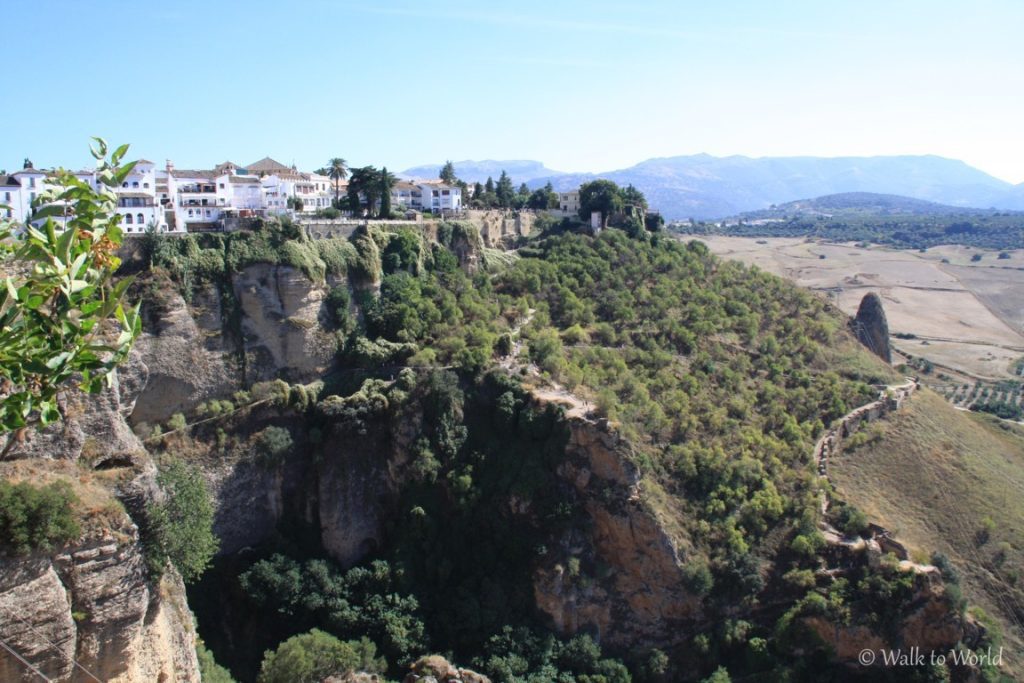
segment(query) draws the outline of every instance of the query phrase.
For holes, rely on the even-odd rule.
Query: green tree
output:
[[[482,197],[485,192],[484,186],[481,183],[477,182],[474,185],[473,196],[474,200],[479,198]]]
[[[377,206],[377,202],[380,197],[380,174],[372,165],[351,170],[347,192],[350,208],[357,213],[364,200],[366,205],[368,215],[373,216]]]
[[[634,206],[644,211],[648,208],[648,204],[644,194],[630,183],[624,188],[620,190],[620,194],[622,201],[625,206]]]
[[[200,640],[196,646],[196,650],[200,673],[200,678],[203,683],[236,683],[230,672],[224,667],[217,663],[213,655]]]
[[[257,682],[262,683],[317,683],[332,675],[342,677],[355,671],[374,673],[383,671],[387,664],[376,657],[376,649],[373,643],[364,638],[358,641],[343,641],[316,628],[307,633],[294,636],[285,641],[274,651],[266,651]]]
[[[545,186],[534,191],[529,197],[527,201],[528,208],[538,210],[554,209],[558,207],[558,195],[554,192],[553,187],[549,181]]]
[[[493,179],[489,176],[484,186],[484,192],[489,194],[495,192],[495,185]]]
[[[388,171],[386,167],[382,167],[378,182],[380,197],[380,206],[379,215],[383,218],[391,218],[391,191],[397,181],[396,177]]]
[[[156,480],[165,494],[163,498],[147,505],[147,532],[144,539],[149,567],[154,574],[159,575],[169,560],[175,566],[187,582],[197,579],[207,567],[218,547],[218,541],[212,530],[215,510],[200,471],[178,459],[173,459],[160,472]]]
[[[582,184],[580,188],[580,208],[579,213],[582,220],[589,221],[592,212],[597,211],[601,213],[602,221],[602,227],[606,227],[611,216],[622,210],[623,202],[619,187],[613,181],[605,180],[597,180]]]
[[[334,182],[335,188],[335,206],[340,202],[340,183],[348,178],[348,168],[346,160],[340,157],[335,157],[330,159],[328,163],[327,174]]]
[[[118,166],[128,148],[124,144],[107,157],[107,144],[97,137],[93,150],[100,187],[96,187],[61,169],[47,183],[53,187],[41,193],[33,204],[33,221],[43,220],[42,226],[25,225],[23,234],[11,220],[0,220],[0,260],[7,275],[0,296],[0,433],[49,424],[62,417],[59,395],[73,385],[92,394],[111,384],[117,366],[126,358],[141,328],[138,307],[126,310],[121,301],[132,279],[113,280],[121,260],[114,254],[122,239],[115,191],[135,166],[134,162]],[[9,438],[1,456],[5,456],[20,440]],[[116,320],[116,328],[107,321]]]
[[[511,179],[503,169],[495,190],[499,205],[503,208],[508,208],[512,206],[515,197],[515,193]]]
[[[447,184],[454,184],[458,182],[458,180],[453,162],[449,160],[447,160],[441,169],[438,177]]]

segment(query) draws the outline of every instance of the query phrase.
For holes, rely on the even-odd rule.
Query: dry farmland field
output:
[[[1019,370],[1014,365],[1024,354],[1024,251],[1004,253],[957,246],[934,247],[924,252],[896,250],[882,247],[819,242],[801,238],[756,238],[700,235],[692,238],[705,242],[714,253],[760,267],[829,296],[846,313],[854,315],[861,299],[869,290],[878,293],[883,301],[895,350],[905,355],[928,359],[952,381],[994,381],[1012,379]]]

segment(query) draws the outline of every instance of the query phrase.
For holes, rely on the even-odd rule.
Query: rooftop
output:
[[[269,157],[266,157],[245,167],[248,171],[256,173],[268,173],[295,172],[294,168],[285,165]]]

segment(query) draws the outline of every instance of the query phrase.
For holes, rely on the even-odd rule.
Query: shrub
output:
[[[285,641],[274,651],[266,651],[257,682],[262,683],[318,683],[331,675],[344,676],[357,670],[372,673],[383,671],[387,663],[376,657],[376,646],[365,637],[358,641],[343,641],[316,628],[307,633],[295,636]]]
[[[54,545],[70,541],[79,535],[80,527],[71,510],[77,499],[67,482],[55,482],[39,488],[25,482],[14,484],[7,481],[0,481],[0,546],[18,554],[48,549]]]
[[[144,540],[148,567],[153,575],[160,576],[168,560],[177,568],[187,583],[197,579],[207,567],[218,546],[218,541],[212,532],[214,508],[200,471],[174,458],[159,473],[157,481],[165,493],[164,499],[147,505],[147,522]]]
[[[269,426],[260,433],[258,439],[258,444],[260,451],[260,459],[267,463],[273,463],[280,459],[293,445],[293,439],[289,430],[275,426]]]
[[[696,560],[687,563],[683,570],[683,579],[684,583],[689,590],[697,595],[702,596],[706,595],[711,591],[714,581],[710,570],[706,562],[702,560]]]
[[[196,652],[201,676],[200,678],[203,683],[236,683],[228,670],[216,662],[213,655],[200,640],[196,646]]]
[[[181,412],[172,415],[167,424],[168,429],[175,431],[184,429],[187,425],[185,417]]]

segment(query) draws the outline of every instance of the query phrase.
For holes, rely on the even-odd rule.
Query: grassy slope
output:
[[[924,552],[940,551],[948,556],[960,572],[966,597],[1002,622],[1008,639],[1019,645],[1024,614],[1024,581],[1013,581],[1013,574],[1024,568],[1024,430],[984,416],[955,410],[932,391],[924,390],[913,398],[908,408],[880,423],[882,438],[834,459],[829,467],[841,495],[892,531],[913,550]],[[979,545],[977,534],[987,516],[996,524],[990,540]],[[1001,546],[1006,559],[999,562]]]

